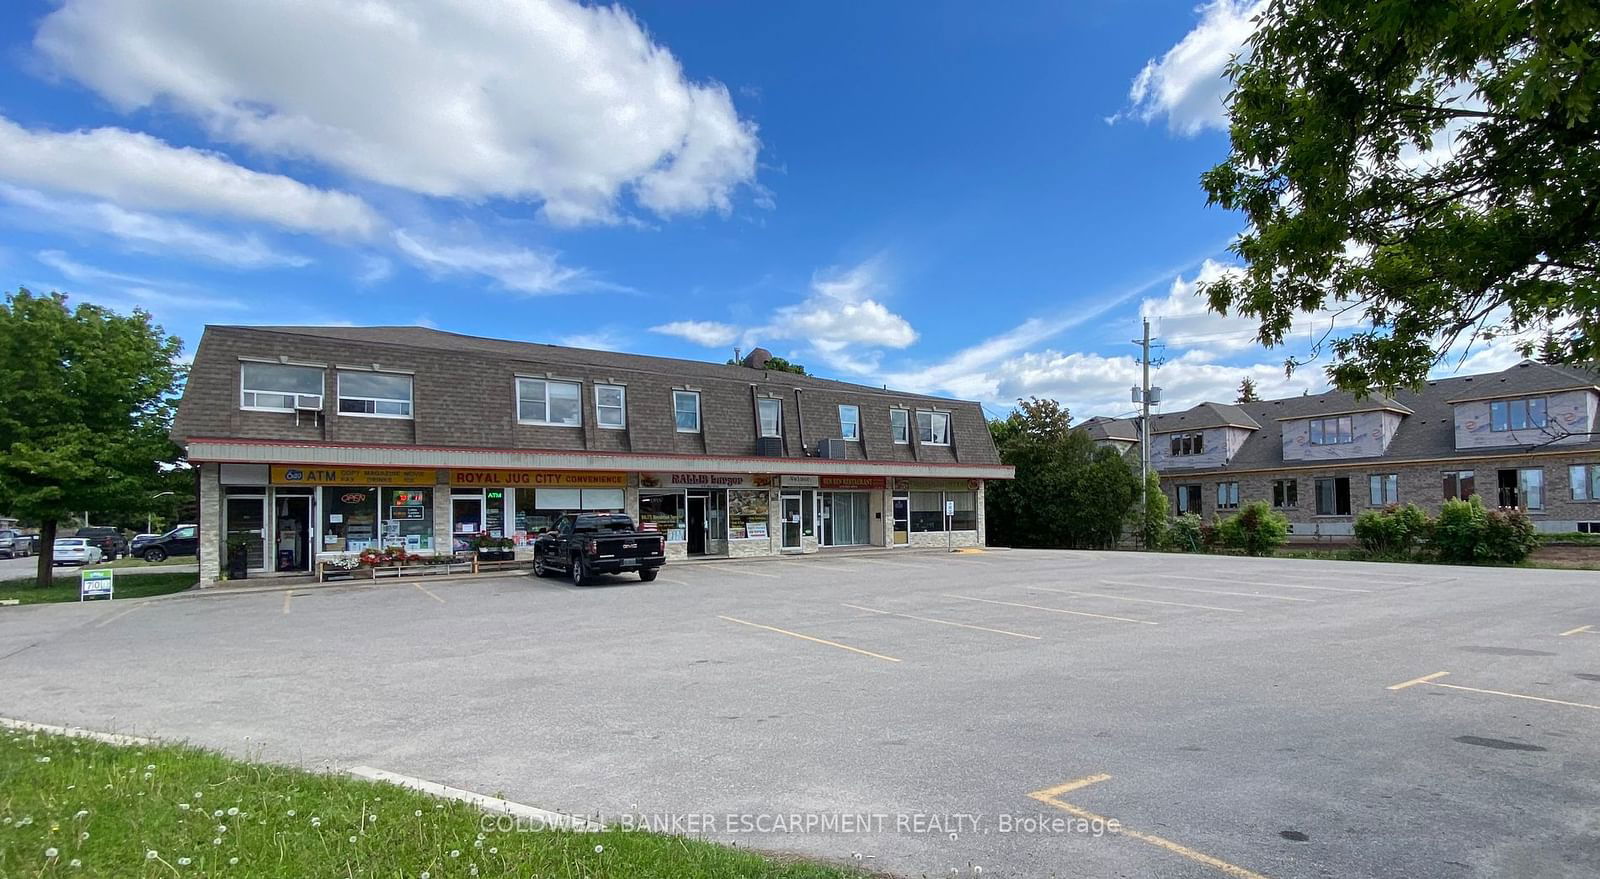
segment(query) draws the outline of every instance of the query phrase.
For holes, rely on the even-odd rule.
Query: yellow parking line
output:
[[[1120,596],[1103,593],[1075,591],[1038,586],[1023,586],[1018,588],[1030,590],[1037,590],[1078,596],[1095,597],[1132,602],[1183,607],[1237,613],[1245,613],[1241,609],[1207,605]]]
[[[439,603],[445,603],[445,600],[438,595],[424,587],[419,583],[413,583],[412,585],[420,591],[432,598]]]
[[[1564,637],[1582,633],[1589,633],[1593,628],[1593,624],[1578,627],[1561,633],[1557,636]]]
[[[293,590],[285,591],[282,612],[284,615],[288,615],[290,612],[291,599],[293,595]]]
[[[727,616],[719,615],[719,619],[770,631],[845,650],[885,661],[899,663],[900,659],[880,654],[832,641],[811,636],[775,627],[765,625]]]
[[[1264,599],[1295,602],[1314,602],[1315,599],[1302,598],[1258,593],[1249,593],[1218,590],[1200,589],[1176,586],[1166,586],[1118,580],[1103,579],[1098,582],[1107,585],[1121,585],[1139,588],[1190,592],[1195,593]]]
[[[149,602],[145,602],[133,606],[112,615],[96,623],[94,627],[102,627],[144,607]]]
[[[1596,705],[1502,691],[1451,684],[1439,683],[1436,679],[1450,673],[1439,672],[1421,678],[1388,687],[1387,689],[1396,690],[1415,685],[1422,684],[1463,691],[1500,696],[1594,710],[1600,710],[1600,705]]]
[[[1048,607],[1019,603],[949,594],[945,594],[944,597],[1003,605],[1080,616],[1148,625],[1158,625],[1158,622],[1116,616]]]
[[[1040,640],[1041,636],[1029,634],[1019,633],[982,626],[951,621],[877,609],[841,602],[843,606],[867,612],[941,624],[989,632],[1028,639]]]
[[[1162,837],[1128,828],[1117,821],[1118,828],[1115,833],[1135,839],[1201,864],[1238,879],[1268,879],[1264,875],[1206,854]],[[1085,777],[1054,787],[1030,793],[1029,797],[1084,820],[1110,825],[1114,820],[1058,799],[1061,794],[1111,779],[1111,775],[1102,773]]]
[[[1156,574],[1155,576],[1164,578],[1241,585],[1252,585],[1285,588],[1352,593],[1371,593],[1376,590],[1343,587],[1334,587],[1298,584],[1288,584],[1275,582],[1217,578],[1182,575]]]

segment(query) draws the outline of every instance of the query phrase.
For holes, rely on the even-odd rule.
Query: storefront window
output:
[[[524,488],[516,490],[515,513],[515,529],[517,542],[530,543],[540,534],[551,529],[562,514],[580,512],[621,512],[624,508],[624,491],[620,489],[583,489],[547,488],[533,489]]]
[[[768,492],[764,490],[729,490],[727,496],[729,539],[763,539],[769,537],[768,530],[770,505]]]
[[[321,552],[360,552],[367,549],[382,549],[378,544],[378,510],[380,489],[376,487],[363,488],[344,486],[324,486],[323,491],[323,523]]]
[[[936,491],[912,491],[910,495],[911,512],[910,519],[910,527],[912,532],[934,532],[943,530],[943,493]]]
[[[654,525],[658,530],[667,535],[667,542],[685,542],[687,537],[684,494],[680,492],[661,494],[640,494],[640,526]]]
[[[403,547],[408,553],[431,553],[433,549],[432,488],[388,488],[382,490],[384,522],[384,539],[382,548]]]
[[[954,512],[950,521],[950,529],[956,531],[977,530],[977,515],[976,492],[945,492],[945,499],[954,502]]]

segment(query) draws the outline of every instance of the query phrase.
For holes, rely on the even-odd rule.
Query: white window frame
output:
[[[397,373],[374,370],[361,370],[340,369],[336,371],[336,389],[334,410],[339,417],[349,417],[397,420],[414,420],[415,383],[414,376],[408,373]],[[379,375],[405,378],[411,385],[411,399],[406,399],[345,395],[342,388],[343,379],[346,374],[355,375]],[[345,399],[376,403],[396,403],[403,404],[407,410],[405,414],[370,412],[345,412],[342,405]]]
[[[1600,464],[1586,464],[1569,465],[1569,488],[1571,501],[1586,502],[1600,501]]]
[[[684,390],[674,390],[672,394],[673,410],[673,420],[676,433],[700,433],[702,423],[701,396],[698,391]],[[678,403],[680,397],[694,399],[694,406],[695,424],[693,428],[685,428],[678,425],[678,414],[680,410]]]
[[[910,411],[906,409],[890,409],[890,430],[893,444],[910,444]],[[899,423],[896,425],[896,416],[899,416]]]
[[[582,382],[517,376],[514,389],[517,420],[519,424],[541,426],[579,428],[583,427],[581,402]],[[575,388],[578,396],[578,405],[575,410],[577,414],[576,422],[556,422],[548,420],[550,408],[550,385],[561,385]],[[544,384],[544,402],[545,410],[543,419],[524,418],[521,388],[524,382]]]
[[[1394,473],[1369,474],[1369,506],[1378,507],[1384,507],[1399,503],[1399,495],[1398,474]]]
[[[1311,419],[1308,428],[1308,438],[1311,445],[1338,445],[1354,443],[1356,434],[1353,416],[1345,415]],[[1331,440],[1327,429],[1331,424],[1334,428]],[[1348,431],[1340,431],[1347,422],[1349,426]]]
[[[596,425],[599,429],[625,430],[627,425],[626,400],[626,388],[620,385],[608,384],[595,384],[594,389]],[[614,390],[618,393],[619,401],[617,406],[602,406],[601,401],[601,392]],[[603,413],[609,409],[614,409],[618,411],[620,418],[620,422],[615,424],[607,424]]]
[[[860,409],[859,405],[842,404],[838,406],[841,429],[841,438],[847,441],[860,442]],[[846,415],[847,409],[851,414],[851,418],[847,420]],[[853,430],[846,431],[847,423]]]
[[[783,434],[783,411],[782,400],[768,397],[757,399],[757,418],[758,436],[765,438],[775,437],[780,439]],[[768,406],[776,407],[776,416],[773,420],[774,432],[768,432],[762,414],[763,408]]]
[[[241,360],[239,374],[240,395],[239,400],[239,408],[244,411],[253,411],[283,413],[293,413],[296,409],[245,404],[245,394],[269,394],[293,397],[301,393],[261,388],[252,389],[245,386],[245,368],[249,365],[282,366],[304,369],[313,369],[321,373],[320,382],[322,389],[317,394],[322,397],[326,387],[326,368],[301,364],[246,360]]]
[[[915,413],[917,417],[918,445],[940,446],[945,447],[950,446],[950,413],[946,411],[930,410],[919,410]],[[936,441],[930,438],[938,433],[933,430],[933,422],[934,418],[944,418],[944,442]],[[921,422],[924,415],[929,416],[930,427],[928,433],[929,439],[923,439],[923,433],[921,427]]]
[[[1216,505],[1217,509],[1237,509],[1239,505],[1239,483],[1234,481],[1217,482],[1217,492]]]

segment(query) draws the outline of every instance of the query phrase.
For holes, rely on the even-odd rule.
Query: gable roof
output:
[[[1255,431],[1262,429],[1260,425],[1241,405],[1210,402],[1203,402],[1185,411],[1151,416],[1151,435],[1187,430],[1232,426]]]
[[[1102,416],[1095,416],[1079,424],[1078,428],[1085,430],[1092,439],[1134,442],[1138,441],[1138,424],[1132,419],[1125,419]]]

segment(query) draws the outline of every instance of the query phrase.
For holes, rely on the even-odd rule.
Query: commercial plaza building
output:
[[[480,533],[525,544],[563,513],[587,510],[622,511],[667,534],[669,557],[801,554],[848,546],[967,546],[984,544],[983,482],[1014,475],[999,459],[979,404],[903,393],[765,369],[768,353],[758,348],[738,366],[470,337],[417,327],[211,327],[201,337],[173,432],[199,473],[202,583],[217,581],[225,544],[241,545],[255,572],[306,572],[317,562],[399,545],[418,555],[464,551]]]
[[[1151,418],[1151,463],[1158,473],[1174,514],[1194,512],[1209,520],[1253,500],[1266,500],[1290,519],[1296,538],[1350,537],[1356,513],[1409,502],[1436,514],[1445,499],[1479,496],[1486,505],[1524,509],[1542,532],[1600,532],[1600,374],[1578,367],[1525,361],[1500,372],[1433,380],[1420,389],[1361,399],[1339,392],[1236,404],[1208,403]],[[1135,420],[1095,418],[1081,425],[1097,442],[1136,456],[1139,436]]]

